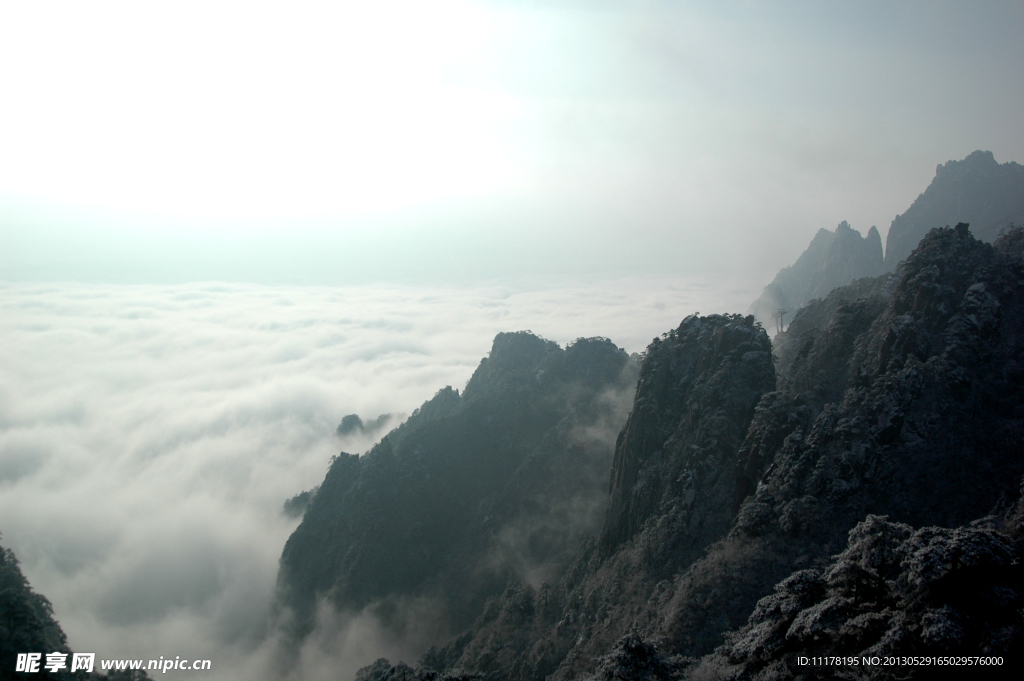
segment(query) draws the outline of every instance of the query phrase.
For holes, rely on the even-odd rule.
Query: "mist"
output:
[[[320,483],[334,453],[366,451],[384,432],[339,438],[335,430],[345,414],[410,413],[445,384],[462,389],[498,331],[524,328],[564,344],[581,336],[610,335],[631,353],[696,309],[740,309],[753,293],[698,280],[639,278],[579,288],[286,287],[210,283],[170,286],[59,284],[5,284],[0,291],[0,365],[5,379],[0,389],[0,509],[4,545],[16,552],[34,589],[48,597],[74,651],[96,651],[100,657],[183,657],[212,659],[217,678],[272,678],[276,642],[270,619],[278,561],[285,541],[299,521],[283,514],[283,501]],[[302,651],[303,665],[321,670],[317,645],[330,650],[331,665],[355,669],[383,654],[408,656],[428,635],[399,640],[368,613],[323,612],[324,627]],[[597,425],[612,434],[621,424]]]

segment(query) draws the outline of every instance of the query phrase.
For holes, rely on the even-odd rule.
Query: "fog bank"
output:
[[[210,283],[168,286],[6,284],[0,287],[0,372],[0,514],[4,545],[14,550],[34,588],[49,598],[74,650],[110,657],[187,657],[212,659],[217,678],[252,678],[267,671],[266,625],[281,548],[298,521],[281,513],[284,500],[319,483],[333,453],[365,451],[373,441],[362,436],[339,440],[335,430],[344,414],[410,413],[445,384],[462,389],[498,331],[527,329],[563,344],[581,336],[605,335],[633,353],[693,311],[743,311],[756,290],[706,280],[649,277],[592,282],[585,286],[539,284],[531,288],[275,287]],[[350,620],[327,614],[324,619],[343,640],[331,651],[357,651],[370,659],[330,658],[345,668],[368,663],[376,653],[401,650],[403,643],[377,641],[366,618]],[[311,666],[318,654],[311,648],[304,657]]]

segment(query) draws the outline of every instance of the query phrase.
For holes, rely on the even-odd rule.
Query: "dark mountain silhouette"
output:
[[[11,550],[0,547],[0,680],[49,679],[64,681],[83,679],[102,678],[97,675],[78,671],[73,674],[67,669],[52,672],[45,668],[47,653],[66,653],[65,663],[70,669],[71,651],[68,647],[66,636],[53,616],[53,609],[48,599],[34,591],[21,571],[17,558]],[[41,657],[38,671],[30,673],[16,671],[17,655],[26,653],[39,653]],[[142,672],[138,679],[149,679],[148,675]]]
[[[617,445],[613,469],[611,502],[600,538],[585,549],[560,582],[540,591],[515,584],[487,606],[466,640],[459,640],[424,660],[427,666],[441,660],[449,666],[509,678],[573,678],[592,670],[595,661],[635,624],[650,625],[657,612],[649,607],[663,594],[679,568],[695,562],[713,542],[727,535],[734,510],[736,454],[761,396],[774,390],[775,380],[768,336],[751,317],[714,315],[707,317],[692,316],[649,347],[642,366],[633,409]]]
[[[1024,166],[1012,162],[998,164],[991,152],[978,150],[959,161],[950,161],[936,167],[936,175],[930,185],[914,202],[908,210],[893,220],[886,239],[885,269],[891,271],[915,249],[920,241],[932,228],[953,225],[962,222],[970,224],[976,238],[989,243],[993,242],[1002,229],[1013,223],[1019,225],[1024,223]]]
[[[633,410],[616,446],[610,503],[601,535],[583,548],[558,582],[538,588],[516,581],[488,602],[470,630],[441,649],[430,649],[415,669],[403,666],[400,673],[424,680],[448,676],[522,680],[594,678],[832,678],[836,669],[798,668],[796,655],[1003,655],[1005,666],[988,670],[987,677],[1007,677],[1020,663],[1013,657],[1024,641],[1021,483],[1024,472],[1024,259],[1024,231],[1015,227],[990,246],[961,226],[933,230],[896,272],[843,287],[799,311],[789,330],[777,338],[775,374],[766,335],[749,317],[692,317],[650,346],[643,361]],[[923,668],[853,670],[871,678],[928,678],[934,670]],[[400,668],[381,661],[360,673],[366,681],[391,678]]]
[[[385,625],[400,629],[406,618],[402,606],[411,599],[429,599],[438,631],[464,629],[472,623],[488,597],[500,592],[510,578],[539,583],[557,578],[584,538],[598,530],[607,496],[607,479],[617,431],[628,407],[637,369],[626,353],[605,339],[581,339],[563,349],[528,332],[499,334],[462,394],[448,387],[440,391],[364,456],[339,454],[305,510],[303,521],[284,547],[279,582],[282,605],[291,613],[298,636],[310,629],[318,598],[328,598],[337,609],[357,611],[370,606]]]
[[[788,311],[787,319],[811,300],[824,298],[834,289],[864,277],[873,277],[885,271],[892,271],[900,261],[904,260],[932,228],[965,223],[972,225],[972,233],[980,240],[991,243],[1008,225],[1024,223],[1024,166],[1011,162],[999,164],[989,151],[975,151],[964,159],[937,166],[935,178],[908,210],[894,219],[887,236],[884,259],[878,230],[873,226],[865,239],[843,221],[834,233],[823,229],[817,233],[806,250],[793,265],[782,268],[749,310],[765,325],[776,330],[775,313],[780,310]]]
[[[788,310],[790,320],[794,312],[812,299],[822,298],[836,288],[848,284],[858,278],[876,276],[883,271],[883,257],[881,239],[878,231],[873,225],[865,238],[843,221],[833,233],[823,229],[819,230],[808,247],[793,265],[783,268],[752,305],[750,311],[764,325],[771,323],[776,312],[781,309]]]

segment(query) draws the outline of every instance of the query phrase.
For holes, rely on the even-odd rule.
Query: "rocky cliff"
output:
[[[746,626],[726,636],[726,644],[688,671],[691,678],[714,675],[722,679],[812,679],[858,675],[862,678],[936,678],[934,667],[903,664],[887,669],[881,661],[914,656],[1002,658],[1002,664],[985,666],[983,678],[1020,678],[1020,661],[1015,659],[1021,642],[1024,571],[1021,566],[1024,544],[995,518],[983,519],[964,527],[948,528],[931,526],[918,529],[871,514],[849,532],[848,546],[822,567],[797,571],[778,584],[773,593],[759,601]],[[798,656],[810,658],[830,656],[858,660],[854,663],[830,668],[799,664]],[[864,659],[878,658],[880,663],[863,665]]]
[[[610,501],[601,538],[602,555],[610,555],[646,526],[652,517],[679,516],[700,546],[724,534],[731,508],[718,502],[729,497],[734,480],[731,475],[734,458],[761,395],[774,389],[775,379],[767,334],[748,317],[691,317],[648,348],[631,414],[620,436],[612,468]]]
[[[558,578],[584,539],[600,529],[615,435],[625,417],[636,376],[635,363],[607,339],[581,339],[565,348],[525,332],[499,334],[462,394],[450,388],[443,389],[364,456],[339,454],[309,504],[301,523],[284,547],[279,577],[280,603],[293,618],[295,634],[300,637],[311,628],[318,601],[324,598],[339,611],[359,611],[369,606],[384,625],[400,629],[409,617],[424,618],[423,611],[408,615],[403,608],[412,599],[426,599],[437,632],[464,630],[482,610],[485,599],[501,591],[510,578],[537,583]]]
[[[837,287],[843,286],[859,278],[876,276],[882,272],[883,258],[881,239],[878,231],[873,225],[865,238],[844,221],[832,232],[822,229],[817,233],[809,246],[793,265],[782,269],[765,289],[760,298],[752,304],[750,312],[766,326],[773,322],[773,316],[777,310],[786,309],[791,315],[785,319],[792,319],[792,314],[810,300],[824,297]]]
[[[807,309],[821,321],[799,325],[780,340],[780,365],[794,389],[773,407],[789,413],[787,420],[765,411],[750,429],[753,437],[775,441],[788,431],[753,493],[741,506],[730,542],[767,542],[779,556],[781,546],[798,547],[805,560],[792,565],[806,568],[783,581],[756,608],[745,627],[725,637],[726,645],[704,663],[737,678],[814,677],[820,672],[795,670],[793,653],[867,655],[1002,655],[1010,657],[1024,636],[1018,605],[1021,601],[1019,522],[1010,520],[1024,470],[1024,397],[1018,387],[1024,378],[1021,354],[1024,337],[1024,261],[1011,251],[1021,236],[1018,229],[992,247],[973,238],[964,224],[931,232],[893,276],[859,288],[868,295],[848,302],[850,292],[836,292],[830,314]],[[845,389],[838,400],[834,382],[837,360],[845,369]],[[927,670],[904,670],[908,676],[927,676]]]
[[[486,606],[471,630],[443,649],[430,651],[410,673],[421,678],[468,675],[499,679],[637,678],[832,678],[836,669],[797,669],[795,655],[1002,655],[1011,666],[1024,639],[1021,576],[1021,479],[1024,474],[1024,270],[1022,229],[1012,230],[993,245],[980,242],[963,226],[933,230],[895,273],[841,288],[799,312],[789,330],[777,339],[777,382],[765,358],[766,336],[752,321],[734,317],[690,318],[647,350],[632,414],[617,443],[609,509],[600,539],[585,547],[560,581],[538,589],[514,583]],[[873,678],[926,678],[930,669],[879,670],[840,670]],[[366,679],[384,678],[396,669],[383,662],[362,672]]]
[[[915,201],[907,211],[894,219],[887,235],[885,258],[885,269],[891,271],[915,249],[922,238],[933,228],[952,225],[962,222],[970,224],[975,236],[984,242],[993,242],[1003,228],[1011,224],[1021,225],[1024,221],[1024,166],[1012,162],[998,164],[990,151],[975,151],[961,161],[950,161],[937,167],[935,177],[930,185]]]
[[[692,316],[651,344],[643,361],[632,413],[620,435],[611,474],[611,500],[600,537],[584,549],[562,579],[538,588],[512,583],[500,597],[490,600],[471,630],[442,650],[429,651],[421,669],[464,670],[501,678],[530,679],[569,679],[592,670],[594,661],[637,623],[656,628],[663,599],[673,590],[673,580],[704,554],[708,547],[728,534],[735,509],[737,453],[761,397],[776,388],[768,335],[751,317],[714,315],[707,317]]]

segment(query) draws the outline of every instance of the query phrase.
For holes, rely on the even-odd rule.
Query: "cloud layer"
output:
[[[283,500],[322,481],[329,458],[341,449],[362,453],[373,443],[368,436],[339,441],[334,431],[344,414],[409,413],[446,384],[462,388],[498,331],[528,329],[564,344],[580,336],[606,335],[631,352],[639,350],[690,312],[743,311],[755,292],[694,279],[634,278],[575,285],[538,284],[519,288],[287,287],[211,284],[148,286],[8,284],[0,286],[0,455],[0,514],[4,545],[14,549],[35,589],[49,597],[74,649],[109,657],[185,657],[213,659],[219,677],[253,678],[266,671],[267,620],[281,548],[297,522],[281,514]],[[350,669],[369,662],[373,637],[324,615],[343,642],[328,649],[358,651],[334,662]]]

